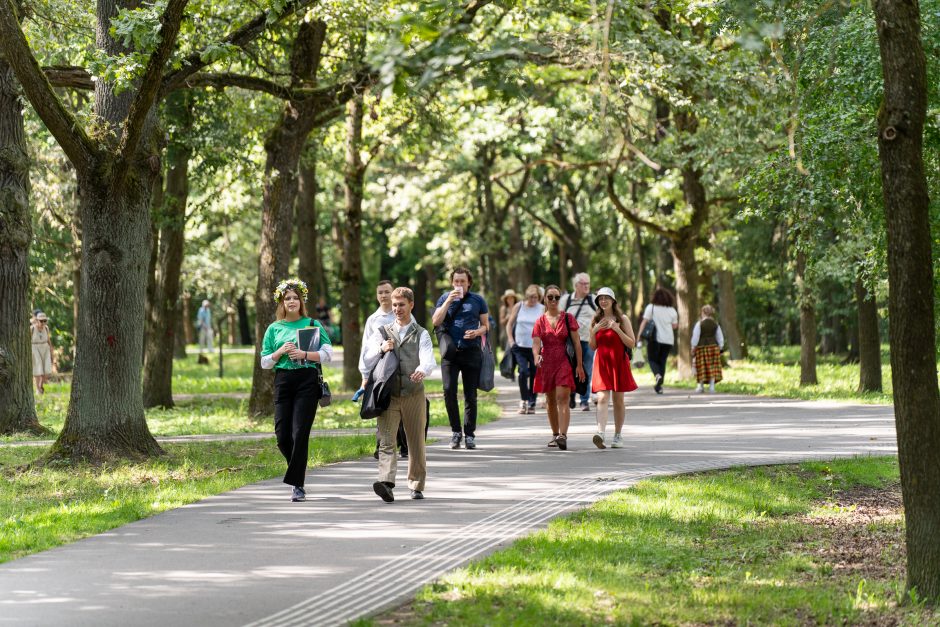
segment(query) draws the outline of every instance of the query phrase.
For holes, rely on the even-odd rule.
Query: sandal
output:
[[[558,435],[553,435],[552,439],[551,439],[547,445],[549,447],[556,447],[558,446],[557,441]]]
[[[565,434],[560,434],[556,439],[557,447],[563,451],[567,450],[567,438]]]

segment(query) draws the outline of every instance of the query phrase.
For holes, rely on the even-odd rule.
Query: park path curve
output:
[[[266,625],[337,625],[407,601],[419,587],[546,524],[551,518],[586,506],[614,490],[625,488],[646,477],[742,465],[757,465],[854,455],[895,454],[893,407],[717,395],[695,395],[668,389],[659,397],[646,388],[630,395],[624,449],[597,450],[591,443],[593,413],[574,411],[567,453],[547,448],[548,432],[544,410],[532,416],[515,415],[517,393],[512,383],[499,381],[499,399],[505,410],[502,419],[478,429],[478,450],[449,450],[447,429],[431,429],[439,441],[428,448],[429,476],[423,502],[408,499],[404,468],[400,468],[396,502],[385,505],[371,490],[377,467],[371,456],[309,471],[307,503],[289,503],[289,488],[276,479],[253,484],[64,546],[0,565],[0,625]]]

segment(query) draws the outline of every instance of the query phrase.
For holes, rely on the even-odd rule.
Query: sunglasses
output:
[[[545,297],[547,301],[559,301],[561,297],[559,296],[561,295],[548,295]]]

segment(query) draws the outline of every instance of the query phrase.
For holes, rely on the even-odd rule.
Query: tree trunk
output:
[[[182,327],[184,331],[184,339],[186,345],[190,345],[196,342],[194,325],[193,324],[193,313],[191,303],[192,296],[188,291],[184,291],[182,298]]]
[[[633,303],[633,310],[631,313],[631,319],[635,322],[641,317],[645,307],[646,299],[651,297],[651,290],[649,284],[646,252],[643,246],[643,241],[641,229],[638,225],[634,225],[635,241],[635,248],[637,256],[638,278],[638,288],[639,292],[636,299]]]
[[[860,369],[859,392],[882,392],[882,377],[880,347],[880,338],[878,321],[877,306],[874,295],[868,293],[863,281],[859,277],[855,284],[855,288],[858,316],[858,340],[857,344]]]
[[[363,95],[358,94],[348,102],[346,126],[346,158],[344,176],[345,198],[345,216],[343,232],[343,263],[341,269],[342,296],[341,301],[342,330],[344,358],[343,371],[343,386],[347,389],[356,390],[361,383],[362,376],[358,369],[358,357],[361,349],[360,288],[362,281],[361,232],[363,191],[365,168],[360,156],[364,110]]]
[[[307,138],[314,126],[321,111],[310,102],[291,100],[284,103],[279,121],[265,142],[266,160],[263,187],[262,220],[258,279],[255,297],[256,316],[255,333],[255,354],[252,386],[249,402],[249,414],[253,416],[273,415],[273,373],[261,369],[259,356],[265,331],[268,325],[274,321],[276,305],[273,299],[273,289],[280,280],[286,277],[289,262],[293,212],[297,192],[299,161]],[[323,21],[302,22],[291,54],[292,86],[308,85],[314,82],[327,27]]]
[[[238,320],[240,340],[240,344],[245,345],[251,345],[252,341],[250,329],[250,323],[248,314],[246,298],[244,293],[237,298],[236,304],[238,315]]]
[[[139,458],[160,454],[161,449],[148,430],[142,400],[140,367],[142,357],[144,306],[147,264],[150,248],[150,210],[153,179],[158,173],[145,161],[131,171],[121,184],[79,177],[81,219],[83,227],[81,300],[75,363],[69,406],[63,429],[48,455],[53,458],[100,460],[115,457]]]
[[[817,337],[815,299],[811,288],[806,282],[806,260],[805,253],[799,252],[797,256],[797,284],[800,307],[800,343],[801,349],[800,364],[801,368],[800,385],[814,385],[818,383],[816,368],[816,351]]]
[[[878,121],[878,139],[888,243],[890,344],[898,449],[906,526],[908,587],[917,589],[920,597],[940,603],[940,469],[940,398],[936,368],[936,342],[929,200],[923,161],[923,130],[927,104],[925,57],[921,42],[920,15],[918,2],[875,0],[874,7],[882,62],[885,94]]]
[[[672,248],[674,263],[674,270],[676,278],[676,288],[678,320],[679,325],[676,334],[678,354],[678,376],[682,379],[692,378],[691,344],[691,330],[698,318],[698,303],[697,299],[698,281],[697,265],[694,257],[695,245],[695,240],[691,238],[675,240]]]
[[[24,132],[21,103],[15,78],[9,66],[0,57],[0,434],[6,435],[17,432],[43,433],[36,415],[32,387],[32,361],[29,317],[30,276],[28,259],[32,233],[29,205],[29,160]]]
[[[180,316],[180,279],[184,253],[184,231],[189,190],[188,170],[193,151],[189,143],[193,120],[188,92],[182,91],[171,95],[167,102],[167,115],[172,121],[173,132],[166,152],[167,168],[164,190],[155,217],[159,226],[156,269],[154,274],[152,300],[149,308],[144,352],[143,391],[144,407],[173,407],[172,384],[176,323]]]
[[[725,344],[729,352],[730,359],[735,360],[746,358],[747,354],[746,346],[743,341],[738,322],[736,311],[736,299],[734,289],[734,280],[733,273],[729,270],[719,270],[717,274],[719,290],[718,298],[719,306],[719,319],[725,340]]]
[[[296,210],[296,230],[298,242],[297,252],[298,258],[298,273],[301,278],[309,283],[313,302],[322,295],[328,302],[326,281],[323,266],[321,242],[318,231],[318,208],[316,202],[316,195],[318,191],[316,163],[317,152],[315,146],[308,142],[300,166],[300,174]]]
[[[185,327],[183,321],[185,314],[185,307],[181,304],[174,325],[175,330],[174,337],[174,359],[185,359],[187,356],[186,350]]]

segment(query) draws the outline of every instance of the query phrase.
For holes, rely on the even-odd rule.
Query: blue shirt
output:
[[[448,310],[448,318],[442,326],[450,325],[449,331],[451,336],[457,344],[458,349],[474,347],[481,347],[481,338],[464,339],[464,333],[468,330],[473,330],[480,327],[480,315],[489,313],[486,301],[478,294],[470,292],[462,299],[453,301]],[[435,309],[441,308],[450,292],[448,291],[441,296],[435,305]]]

